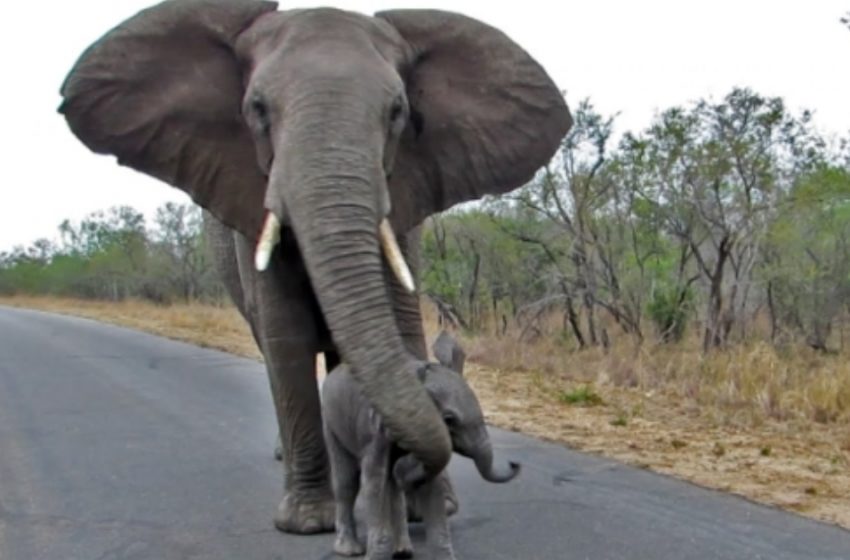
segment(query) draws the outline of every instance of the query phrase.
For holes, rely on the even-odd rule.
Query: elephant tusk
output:
[[[405,289],[412,293],[415,293],[415,286],[412,274],[399,247],[391,226],[388,220],[385,217],[381,222],[379,228],[379,235],[382,247],[389,264],[395,275]]]
[[[273,250],[280,240],[280,230],[281,226],[280,222],[273,212],[269,212],[257,244],[255,254],[255,266],[258,271],[265,271],[268,267]]]

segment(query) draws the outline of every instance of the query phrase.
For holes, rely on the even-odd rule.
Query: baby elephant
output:
[[[335,553],[345,556],[355,556],[367,553],[369,559],[409,558],[413,553],[408,533],[404,489],[414,486],[422,476],[421,465],[392,444],[382,426],[381,419],[368,404],[346,365],[340,365],[326,378],[322,390],[322,402],[326,441],[331,462],[333,487],[336,501],[336,530]],[[520,470],[519,464],[510,462],[500,468],[494,467],[492,447],[478,400],[462,375],[440,364],[424,363],[417,374],[442,414],[451,435],[454,451],[473,459],[480,474],[487,481],[501,483],[513,479]],[[454,559],[446,512],[446,485],[439,478],[411,490],[421,505],[429,558]],[[357,539],[353,509],[361,481],[365,497],[367,540],[365,549]]]

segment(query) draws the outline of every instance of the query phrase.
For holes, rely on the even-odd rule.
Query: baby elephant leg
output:
[[[391,505],[392,524],[394,543],[394,551],[393,558],[400,559],[413,558],[413,549],[409,534],[409,530],[407,520],[407,513],[404,492],[393,476],[389,482],[391,495]]]
[[[425,484],[417,490],[423,507],[423,520],[425,528],[428,557],[435,560],[455,560],[446,510],[446,493],[445,486],[436,479]]]
[[[435,357],[442,365],[454,371],[462,376],[464,372],[465,353],[457,340],[445,330],[441,330],[431,347]],[[459,502],[447,471],[444,471],[438,475],[439,482],[444,488],[446,514],[451,517],[459,510]],[[415,492],[409,492],[407,496],[408,521],[421,521],[423,508]]]
[[[368,533],[366,550],[367,560],[389,560],[393,557],[394,541],[391,492],[389,478],[390,444],[378,437],[368,448],[363,458],[362,467],[362,485],[366,502],[366,517]]]
[[[349,557],[364,555],[365,547],[358,541],[354,516],[354,506],[359,486],[359,467],[355,458],[348,453],[338,442],[335,436],[325,429],[325,440],[328,448],[331,465],[331,476],[336,508],[335,519],[336,538],[334,544],[334,552],[339,555]]]

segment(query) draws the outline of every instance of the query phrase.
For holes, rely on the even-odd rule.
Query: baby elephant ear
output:
[[[455,338],[445,330],[441,330],[431,347],[435,357],[440,364],[454,371],[462,376],[465,363],[465,352]]]
[[[406,195],[409,199],[406,209],[419,219],[463,201],[477,199],[486,194],[506,193],[528,182],[537,170],[551,159],[573,121],[562,94],[542,67],[525,51],[502,32],[479,21],[455,13],[433,10],[394,10],[375,14],[390,23],[410,46],[411,57],[408,68],[403,69],[413,119],[401,142],[392,176],[393,201]]]
[[[238,2],[222,0],[168,0],[138,13],[101,37],[82,54],[61,86],[62,103],[60,108],[74,134],[94,152],[115,155],[119,163],[150,175],[184,191],[223,222],[254,238],[261,226],[266,181],[258,167],[252,137],[241,115],[242,71],[233,48],[240,34],[263,14],[276,10],[276,3],[253,0]]]

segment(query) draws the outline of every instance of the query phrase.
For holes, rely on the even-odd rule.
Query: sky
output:
[[[574,107],[588,96],[603,115],[618,113],[617,132],[644,129],[658,111],[705,97],[720,99],[735,86],[750,87],[762,95],[783,96],[791,110],[814,109],[816,125],[828,135],[850,134],[850,31],[838,21],[850,8],[850,0],[571,0],[503,2],[472,0],[342,0],[325,4],[287,3],[284,7],[332,6],[366,13],[395,8],[434,8],[460,12],[501,28],[544,66]],[[78,220],[93,211],[119,205],[131,205],[152,218],[155,208],[167,201],[188,202],[188,197],[167,185],[116,164],[113,157],[91,154],[72,134],[58,112],[60,83],[81,52],[110,28],[154,2],[139,0],[75,0],[47,2],[11,2],[3,8],[5,28],[0,37],[0,60],[4,73],[0,111],[2,158],[0,169],[0,252],[42,237],[56,239],[58,224],[65,219]]]

